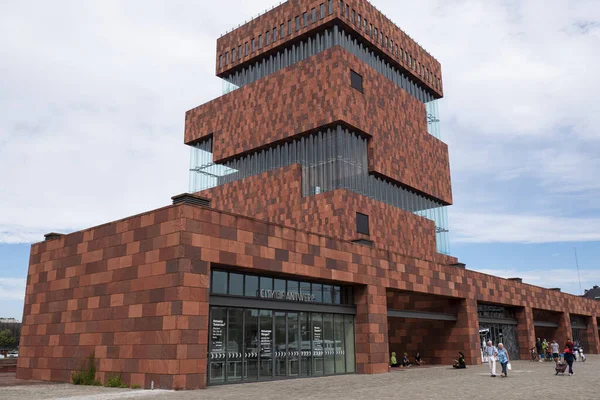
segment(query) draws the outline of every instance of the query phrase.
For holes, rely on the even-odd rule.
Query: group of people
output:
[[[498,343],[498,347],[493,346],[492,341],[488,341],[483,353],[487,356],[488,364],[490,369],[491,377],[496,377],[496,358],[500,362],[502,369],[501,377],[507,377],[508,375],[510,360],[508,352],[502,343]]]
[[[555,363],[560,356],[560,347],[556,340],[554,340],[550,343],[545,339],[541,340],[537,337],[535,349],[537,353],[536,356],[540,363],[541,362],[545,361],[543,360],[550,361],[554,359]]]
[[[554,340],[549,344],[545,338],[543,341],[537,338],[535,348],[537,352],[537,357],[541,363],[545,360],[555,362],[557,374],[560,372],[564,372],[565,366],[561,361],[560,347],[556,340]],[[571,377],[574,373],[572,367],[577,358],[576,353],[576,347],[569,337],[566,341],[563,352],[563,359],[569,368],[569,374]]]
[[[408,355],[409,354],[405,352],[402,359],[400,363],[398,363],[395,352],[392,352],[391,355],[390,359],[390,363],[391,367],[409,367],[413,365],[409,359]],[[417,352],[414,359],[414,364],[417,365],[423,365],[426,363],[425,362],[421,357],[419,352]]]
[[[487,359],[491,377],[496,377],[496,361],[499,362],[502,368],[501,377],[507,377],[510,369],[510,358],[508,352],[503,343],[499,343],[497,347],[493,345],[493,341],[489,340],[486,345],[483,352]],[[555,339],[549,344],[545,338],[542,342],[538,337],[535,348],[538,352],[540,363],[544,354],[549,354],[545,357],[551,357],[555,361],[557,374],[563,365],[562,371],[563,373],[566,366],[560,360],[560,347]],[[568,365],[570,377],[574,374],[573,369],[573,363],[576,359],[576,352],[574,343],[569,339],[567,339],[563,353],[564,362]],[[409,359],[406,351],[400,363],[398,363],[395,352],[391,353],[390,363],[392,367],[409,367],[413,365]],[[463,352],[459,352],[458,357],[453,363],[453,368],[462,369],[466,368],[466,364],[465,357]],[[425,363],[422,359],[418,351],[415,357],[415,365],[424,365]]]

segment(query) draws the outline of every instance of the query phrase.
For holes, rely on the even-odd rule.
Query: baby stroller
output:
[[[566,369],[568,365],[566,362],[562,361],[561,361],[556,364],[555,372],[556,371],[555,375],[561,374],[564,375],[566,371]]]

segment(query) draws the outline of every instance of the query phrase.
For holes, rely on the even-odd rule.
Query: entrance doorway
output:
[[[323,313],[212,306],[210,311],[208,374],[208,384],[217,384],[241,382],[351,373],[355,372],[354,329],[354,317],[350,315]]]

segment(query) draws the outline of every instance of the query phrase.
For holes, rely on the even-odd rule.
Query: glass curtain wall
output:
[[[219,164],[212,163],[212,139],[209,138],[193,146],[192,164],[190,170],[190,192],[196,192],[265,172],[294,164],[302,165],[302,188],[303,196],[310,196],[342,188],[361,194],[411,212],[434,221],[436,228],[437,247],[440,253],[449,254],[448,225],[447,216],[444,205],[410,190],[369,174],[367,153],[368,139],[339,126],[335,128],[323,131],[281,144]]]
[[[354,317],[350,315],[320,313],[292,312],[235,308],[211,307],[210,314],[208,372],[209,384],[218,384],[278,379],[351,373],[355,372],[354,333]]]
[[[406,91],[421,102],[426,103],[434,100],[433,96],[414,79],[391,64],[365,45],[355,34],[349,33],[335,25],[334,27],[317,33],[301,41],[290,44],[276,52],[262,58],[222,78],[227,82],[222,85],[224,94],[246,85],[330,48],[338,45],[356,56],[365,63]]]

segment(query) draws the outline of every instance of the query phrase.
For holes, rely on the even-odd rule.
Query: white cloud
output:
[[[23,301],[25,294],[26,280],[17,278],[6,278],[0,277],[0,300],[18,300]]]
[[[522,278],[524,283],[547,288],[561,288],[561,291],[577,295],[582,295],[579,279],[577,273],[573,268],[554,269],[544,269],[543,271],[535,270],[529,270],[509,268],[505,269],[489,269],[484,268],[480,269],[475,269],[476,271],[504,278],[513,278],[517,277]],[[581,288],[585,290],[590,288],[600,280],[600,270],[596,269],[580,269],[581,284]]]
[[[0,242],[39,242],[48,231],[72,231],[168,204],[171,196],[187,190],[188,151],[183,144],[184,111],[220,95],[221,83],[214,75],[216,40],[220,34],[278,3],[271,0],[222,0],[217,8],[206,2],[142,0],[89,2],[58,1],[47,3],[24,0],[0,5],[0,172]],[[599,210],[600,186],[594,172],[600,171],[600,121],[595,94],[600,91],[598,39],[600,34],[600,5],[593,0],[561,2],[534,1],[518,2],[465,0],[449,2],[442,0],[419,1],[373,0],[374,4],[442,62],[446,98],[441,102],[442,136],[449,143],[456,202],[451,225],[459,241],[518,241],[599,240],[590,227],[597,219],[564,218],[566,209]],[[498,192],[503,185],[527,180],[527,188],[536,194],[523,200],[541,199],[524,216],[516,215],[504,199],[520,194]]]
[[[453,235],[453,241],[460,243],[536,243],[559,242],[590,241],[600,241],[600,218],[569,218],[550,216],[530,215],[479,213],[472,212],[468,213],[451,213],[451,223]]]

